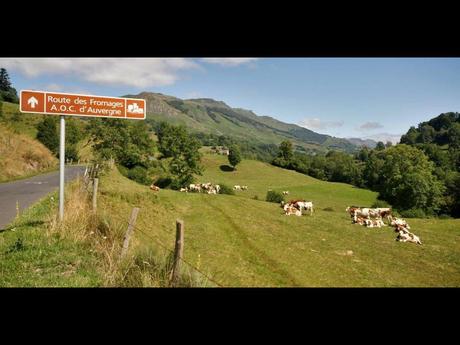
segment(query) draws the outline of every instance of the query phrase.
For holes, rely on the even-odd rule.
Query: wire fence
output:
[[[164,249],[168,252],[174,254],[174,250],[173,250],[169,248],[165,245],[162,242],[158,237],[154,237],[153,235],[148,233],[142,229],[137,226],[130,225],[134,228],[133,229],[142,234]],[[194,270],[199,273],[211,282],[215,284],[220,287],[224,287],[222,284],[216,281],[210,277],[208,275],[191,263],[183,258],[180,258],[181,261]],[[122,219],[112,215],[110,216],[117,220],[116,221],[120,222],[125,223],[128,225],[131,223],[125,219]],[[172,235],[172,232],[169,232],[163,229],[161,229],[170,235]]]

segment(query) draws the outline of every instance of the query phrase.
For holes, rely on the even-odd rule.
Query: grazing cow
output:
[[[292,200],[282,206],[286,210],[287,207],[294,207],[298,209],[301,213],[304,209],[306,211],[310,211],[310,215],[312,215],[313,211],[313,204],[312,202],[308,202],[304,200]]]
[[[235,190],[240,190],[241,192],[242,189],[240,185],[236,185],[232,188]]]
[[[159,187],[154,185],[153,183],[151,186],[150,184],[150,189],[154,191],[158,191],[161,189]]]
[[[391,209],[389,208],[364,208],[353,206],[349,206],[351,207],[347,207],[346,212],[348,212],[352,218],[352,222],[355,223],[357,222],[357,217],[360,216],[369,219],[372,217],[375,218],[390,217],[391,215]]]

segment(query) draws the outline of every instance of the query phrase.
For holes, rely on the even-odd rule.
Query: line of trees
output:
[[[363,148],[354,155],[336,151],[331,151],[324,155],[311,156],[294,152],[290,141],[285,141],[280,144],[277,157],[271,162],[274,165],[304,173],[322,180],[349,183],[362,188],[366,188],[379,192],[379,198],[388,202],[406,216],[418,216],[445,214],[460,217],[459,202],[460,198],[460,177],[457,171],[449,170],[448,177],[442,177],[442,172],[436,162],[441,162],[452,167],[454,162],[440,153],[439,149],[431,147],[428,153],[419,147],[404,144],[381,146],[374,149]]]

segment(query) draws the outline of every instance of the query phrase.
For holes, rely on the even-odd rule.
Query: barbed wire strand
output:
[[[174,250],[169,249],[168,247],[164,245],[158,237],[154,238],[152,235],[147,233],[143,230],[136,226],[133,226],[134,229],[141,233],[148,238],[152,240],[156,243],[161,247],[171,253],[174,254]],[[202,271],[189,262],[182,258],[180,258],[180,260],[198,272],[202,275],[207,279],[215,284],[220,287],[224,286],[211,278],[206,274]],[[130,222],[125,219],[126,220],[121,220],[119,217],[117,220],[117,217],[112,217],[114,218],[118,221],[128,224],[126,225],[130,225]],[[171,235],[172,233],[167,232]]]

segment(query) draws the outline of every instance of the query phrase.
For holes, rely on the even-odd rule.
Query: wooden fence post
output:
[[[126,233],[125,233],[123,245],[121,253],[120,258],[124,257],[128,249],[129,244],[132,233],[134,229],[137,217],[139,210],[139,208],[135,207],[132,211],[131,216]]]
[[[98,182],[98,178],[94,178],[93,181],[93,187],[92,204],[92,208],[93,212],[96,212],[97,208],[97,198]]]
[[[173,262],[173,266],[170,277],[170,285],[174,286],[177,284],[179,276],[180,266],[183,254],[184,242],[184,222],[181,220],[176,220],[176,238],[175,245]]]

